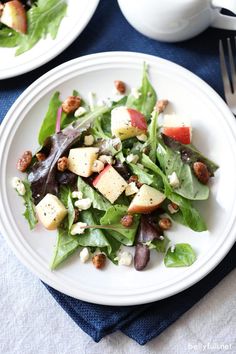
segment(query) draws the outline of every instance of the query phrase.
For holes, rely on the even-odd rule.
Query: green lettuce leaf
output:
[[[24,200],[25,210],[25,211],[23,214],[26,219],[27,220],[31,230],[34,229],[38,221],[36,216],[34,203],[33,201],[32,194],[30,186],[30,184],[26,179],[23,183],[25,187],[26,193],[22,196]]]
[[[140,215],[134,215],[133,224],[129,227],[124,227],[120,222],[122,217],[128,213],[128,207],[124,205],[120,205],[116,204],[116,205],[111,206],[100,220],[101,227],[104,226],[104,230],[106,225],[107,227],[106,232],[120,242],[128,246],[129,246],[133,245],[136,233],[139,225]]]
[[[175,249],[172,251],[171,246],[168,250],[164,258],[164,263],[166,267],[183,267],[192,265],[195,261],[197,257],[195,252],[189,244],[184,243],[180,243],[175,245]]]
[[[26,35],[21,35],[18,48],[15,55],[23,54],[22,53],[30,49],[42,38],[45,38],[49,33],[53,39],[55,39],[62,19],[66,15],[67,5],[64,0],[38,0],[36,4],[27,12],[27,21],[28,27]]]
[[[17,32],[7,27],[4,27],[0,29],[0,47],[14,47],[18,45],[21,35]]]
[[[92,200],[92,204],[93,208],[100,210],[105,211],[111,206],[110,202],[107,200],[90,186],[85,182],[83,180],[81,177],[78,177],[77,185],[79,192],[80,190],[83,194],[84,199],[85,198],[89,198]]]
[[[159,190],[163,188],[163,184],[162,179],[159,175],[155,174],[152,174],[148,171],[141,168],[138,165],[130,163],[128,164],[133,173],[134,174],[138,176],[139,182],[149,185]]]
[[[68,210],[67,219],[67,230],[70,230],[72,225],[74,221],[75,216],[75,212],[73,203],[71,193],[70,187],[66,186],[61,186],[60,189],[59,194],[59,198],[60,200]],[[65,222],[64,223],[65,225]]]
[[[149,119],[156,103],[157,99],[157,95],[148,78],[147,67],[146,63],[144,63],[143,72],[142,84],[139,90],[140,94],[138,98],[135,97],[131,94],[127,97],[126,107],[135,109],[139,111],[148,119]]]
[[[204,200],[208,199],[209,195],[209,187],[199,182],[189,165],[182,162],[180,154],[176,152],[165,146],[165,147],[159,144],[157,150],[157,156],[159,161],[162,168],[165,172],[166,176],[170,175],[175,171],[180,182],[180,186],[174,189],[175,193],[180,195],[187,199],[192,200]]]
[[[79,237],[70,235],[68,231],[67,230],[63,228],[59,228],[58,231],[57,240],[56,244],[54,248],[54,253],[51,262],[50,267],[52,270],[56,269],[59,265],[67,259],[79,248],[78,238]]]
[[[151,249],[155,249],[156,251],[161,253],[165,253],[169,244],[170,241],[167,236],[162,236],[165,238],[162,240],[154,240],[149,244],[149,248]]]

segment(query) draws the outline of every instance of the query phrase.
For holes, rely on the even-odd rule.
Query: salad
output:
[[[197,258],[195,250],[187,243],[173,244],[166,234],[175,221],[197,232],[208,230],[206,223],[192,202],[207,200],[209,196],[209,181],[219,167],[202,154],[192,143],[192,128],[189,121],[175,114],[164,114],[169,100],[159,100],[155,91],[149,80],[147,64],[144,64],[142,82],[139,89],[133,89],[128,94],[126,84],[118,79],[115,83],[118,99],[96,102],[95,94],[91,92],[87,102],[76,90],[62,102],[59,92],[55,92],[51,98],[48,109],[41,126],[38,137],[39,148],[33,155],[31,151],[25,151],[17,163],[17,169],[26,174],[26,178],[13,177],[13,186],[24,200],[25,208],[24,216],[33,230],[39,222],[48,230],[58,230],[57,239],[50,267],[54,270],[79,249],[81,262],[91,261],[97,269],[102,269],[109,258],[116,265],[129,266],[133,263],[136,270],[141,271],[147,266],[152,252],[163,254],[165,267],[179,267],[190,266]]]
[[[16,55],[19,55],[31,49],[40,39],[45,38],[49,33],[53,39],[55,39],[61,22],[66,13],[67,7],[66,1],[62,0],[0,0],[0,47],[17,47],[16,51]]]

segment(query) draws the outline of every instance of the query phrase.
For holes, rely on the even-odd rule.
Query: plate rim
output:
[[[168,60],[151,55],[134,52],[104,52],[102,53],[92,54],[71,60],[54,68],[42,76],[26,89],[19,97],[10,109],[0,127],[0,154],[1,152],[1,143],[5,128],[11,118],[14,111],[18,106],[27,96],[30,91],[33,92],[34,88],[40,86],[40,84],[51,78],[52,83],[58,73],[70,66],[77,65],[81,65],[85,62],[85,68],[87,62],[94,61],[98,59],[105,59],[112,58],[118,60],[122,57],[128,63],[127,58],[134,58],[139,60],[140,62],[146,60],[152,65],[152,62],[161,63],[174,67],[181,72],[193,78],[192,80],[197,81],[199,85],[209,92],[217,100],[220,107],[224,112],[229,125],[231,127],[236,124],[235,119],[233,115],[223,100],[210,86],[197,76],[181,66]],[[36,271],[32,265],[27,263],[25,259],[20,253],[15,245],[11,243],[5,232],[3,232],[3,236],[7,241],[13,251],[24,265],[50,286],[70,296],[95,303],[101,304],[118,306],[123,305],[133,305],[151,302],[171,296],[182,291],[196,283],[208,274],[211,270],[215,268],[226,255],[233,245],[235,241],[233,237],[230,238],[218,252],[217,262],[214,257],[214,261],[206,262],[208,265],[207,270],[190,281],[186,282],[186,284],[179,289],[172,290],[167,296],[154,296],[152,292],[149,297],[145,293],[145,299],[132,299],[132,296],[127,296],[126,301],[120,299],[102,299],[101,296],[98,300],[96,293],[94,298],[93,294],[88,295],[87,293],[79,297],[70,291],[65,291],[56,285],[52,283],[48,277],[42,276],[39,271]],[[234,216],[234,221],[228,234],[232,233],[232,229],[236,227],[236,216]],[[0,215],[0,224],[2,230],[6,231],[2,221],[2,215]],[[236,142],[236,135],[234,131],[231,132]],[[2,200],[0,196],[0,204],[2,204]],[[195,271],[199,273],[200,268]],[[205,262],[201,268],[204,266],[205,270]]]
[[[77,25],[72,28],[69,33],[58,42],[54,44],[52,39],[52,45],[48,50],[41,53],[38,57],[28,61],[22,63],[17,66],[13,66],[9,68],[0,68],[0,80],[10,79],[29,72],[42,66],[50,61],[56,57],[63,52],[66,48],[70,46],[83,31],[90,21],[94,14],[99,4],[100,0],[89,0],[89,5],[84,17],[82,17],[82,23],[78,21]],[[30,53],[30,50],[27,52]]]

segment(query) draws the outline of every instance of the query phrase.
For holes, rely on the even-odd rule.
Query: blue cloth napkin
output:
[[[126,22],[119,9],[116,1],[106,0],[101,0],[94,17],[79,38],[63,53],[49,63],[31,72],[16,78],[0,81],[0,121],[2,120],[10,107],[23,90],[41,75],[58,65],[68,60],[84,55],[98,52],[119,50],[120,51],[134,51],[159,56],[177,63],[189,69],[210,84],[223,97],[223,89],[220,74],[218,55],[218,38],[225,38],[234,33],[210,29],[192,40],[175,44],[161,43],[147,38],[137,32]],[[121,331],[142,345],[158,335],[190,308],[232,270],[236,266],[235,256],[236,246],[234,246],[217,268],[197,284],[179,294],[164,300],[149,304],[137,306],[117,307],[96,305],[74,299],[59,292],[45,285],[56,300],[77,324],[97,342],[104,336],[117,330]]]

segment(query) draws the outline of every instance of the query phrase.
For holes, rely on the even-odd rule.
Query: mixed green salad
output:
[[[40,39],[45,38],[49,33],[53,39],[55,39],[61,22],[66,13],[67,7],[66,1],[62,0],[0,0],[0,47],[17,47],[16,51],[16,55],[19,55],[31,49]]]
[[[147,67],[144,63],[142,82],[139,89],[132,89],[128,95],[126,84],[120,80],[115,81],[118,99],[96,102],[95,94],[90,93],[88,103],[76,90],[62,102],[58,91],[52,96],[38,136],[38,140],[40,147],[34,155],[29,151],[25,151],[17,163],[18,170],[27,174],[24,180],[14,176],[13,184],[19,195],[23,197],[25,204],[24,216],[33,230],[39,221],[47,230],[58,230],[57,241],[51,263],[51,269],[55,269],[79,249],[81,262],[85,262],[91,259],[95,267],[99,269],[104,268],[107,258],[115,264],[128,266],[133,263],[136,270],[143,270],[149,262],[151,252],[163,253],[165,267],[177,267],[190,266],[197,258],[194,249],[187,243],[173,244],[166,235],[166,230],[170,229],[173,222],[181,223],[192,230],[199,232],[207,230],[206,222],[191,202],[201,200],[207,200],[209,196],[209,187],[208,182],[218,168],[216,164],[203,155],[192,143],[192,126],[185,118],[172,114],[165,114],[165,109],[168,104],[168,100],[158,100],[157,95],[149,80]]]

